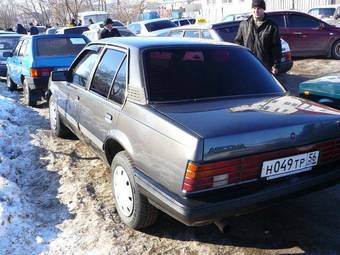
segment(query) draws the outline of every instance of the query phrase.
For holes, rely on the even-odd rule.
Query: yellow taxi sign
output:
[[[199,18],[197,19],[196,20],[196,24],[202,24],[207,23],[207,20],[204,18]]]
[[[304,91],[304,95],[307,96],[311,95],[310,94],[310,91]]]

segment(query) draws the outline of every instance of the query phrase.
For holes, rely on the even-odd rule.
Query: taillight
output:
[[[44,77],[49,76],[52,71],[52,69],[50,68],[31,68],[30,71],[31,77]]]
[[[254,181],[257,177],[258,173],[257,169],[250,165],[244,170],[246,162],[242,159],[235,159],[237,160],[232,160],[214,163],[204,164],[199,164],[191,162],[188,163],[184,181],[183,186],[183,193],[191,192],[215,188],[226,186],[254,179]]]
[[[204,164],[200,164],[193,162],[188,162],[186,170],[182,190],[184,193],[188,193],[218,188],[247,182],[257,180],[260,176],[263,162],[269,160],[286,157],[286,156],[298,154],[309,151],[318,150],[320,154],[318,165],[330,163],[340,159],[340,139],[330,140],[308,145],[293,148],[247,156],[241,158],[218,162]]]

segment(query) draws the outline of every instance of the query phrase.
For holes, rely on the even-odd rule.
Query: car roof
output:
[[[84,35],[80,34],[39,34],[35,35],[26,35],[22,37],[25,38],[38,38],[36,39],[43,38],[63,38],[68,37],[72,38],[76,37],[87,38]]]
[[[331,5],[317,6],[310,8],[309,10],[315,9],[326,8],[339,8],[340,6],[340,4],[333,4]]]
[[[136,24],[146,24],[159,21],[171,21],[170,19],[164,18],[156,18],[158,19],[153,19],[141,21],[135,22],[130,23],[129,25]]]
[[[0,37],[16,37],[14,38],[18,37],[22,37],[23,35],[24,34],[10,33],[0,33]]]
[[[216,42],[207,40],[203,40],[187,38],[163,37],[112,37],[114,38],[109,38],[103,39],[90,44],[96,44],[100,43],[101,44],[119,46],[125,48],[143,49],[147,48],[151,48],[170,47],[193,46],[204,46],[208,47],[212,46],[215,47],[219,45],[222,46],[227,46],[227,45],[235,47],[242,47],[231,43],[223,42]]]
[[[212,24],[208,23],[205,23],[201,24],[196,24],[186,25],[178,27],[171,28],[171,30],[175,30],[192,29],[208,29],[212,28]]]

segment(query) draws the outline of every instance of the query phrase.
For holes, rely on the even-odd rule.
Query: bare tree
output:
[[[8,28],[12,28],[14,27],[16,23],[17,11],[16,6],[16,2],[14,1],[10,1],[0,0],[0,6],[1,4],[0,13],[0,26],[5,29]]]

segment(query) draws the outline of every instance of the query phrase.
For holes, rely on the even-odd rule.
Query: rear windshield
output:
[[[146,79],[148,92],[150,100],[155,102],[185,100],[195,100],[199,99],[232,96],[237,96],[257,94],[263,94],[282,93],[284,90],[263,65],[248,51],[244,49],[219,47],[217,48],[164,49],[154,50],[149,50],[144,52],[144,64],[146,71]]]
[[[73,27],[75,28],[66,29],[64,30],[64,34],[82,34],[84,32],[89,30],[89,28],[87,27]]]
[[[175,27],[177,26],[171,21],[169,20],[160,20],[162,21],[157,21],[145,24],[146,29],[150,32],[163,29]]]
[[[86,44],[86,42],[83,38],[79,38],[75,37],[73,38],[39,38],[37,41],[37,56],[54,56],[77,55],[83,48]]]
[[[0,37],[0,50],[8,50],[10,51],[15,47],[18,42],[20,38],[18,37],[19,38],[11,37]]]

